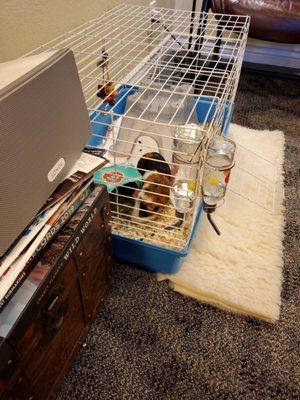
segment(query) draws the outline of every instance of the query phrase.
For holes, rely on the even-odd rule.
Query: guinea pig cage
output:
[[[170,9],[138,6],[120,5],[101,16],[67,32],[30,53],[34,55],[40,52],[69,48],[73,50],[90,118],[92,134],[86,146],[92,151],[99,148],[110,162],[94,176],[97,183],[106,183],[110,196],[112,230],[115,256],[159,272],[172,273],[178,271],[182,258],[186,255],[200,219],[204,201],[208,214],[224,197],[225,189],[215,177],[206,179],[204,170],[209,154],[229,155],[229,161],[223,169],[219,169],[227,182],[233,162],[234,143],[226,139],[233,108],[249,27],[249,17],[183,11]]]

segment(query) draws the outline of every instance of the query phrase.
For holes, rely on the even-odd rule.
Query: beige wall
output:
[[[92,18],[99,16],[103,11],[111,8],[120,3],[149,5],[149,0],[143,0],[123,1],[119,0],[0,0],[0,61],[4,61],[18,57],[46,42]]]
[[[156,0],[156,5],[159,7],[171,8],[175,8],[181,10],[186,10],[190,11],[192,8],[192,6],[193,0]],[[202,3],[202,0],[198,0],[197,3],[197,11],[199,11],[201,7]]]

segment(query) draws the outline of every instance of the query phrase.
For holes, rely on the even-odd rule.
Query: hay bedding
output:
[[[151,244],[158,244],[161,246],[178,250],[185,247],[189,234],[189,229],[192,222],[192,217],[191,213],[187,213],[181,227],[170,230],[164,230],[165,228],[177,223],[178,219],[175,214],[175,208],[171,207],[167,207],[160,213],[162,214],[156,216],[155,220],[146,220],[142,223],[140,219],[138,223],[133,220],[118,220],[118,218],[113,217],[111,221],[112,232],[130,238],[147,242]]]

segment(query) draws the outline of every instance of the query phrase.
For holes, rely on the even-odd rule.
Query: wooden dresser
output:
[[[62,380],[79,346],[84,338],[97,311],[111,283],[112,254],[110,230],[108,224],[110,216],[107,191],[104,187],[98,186],[79,210],[62,229],[42,254],[26,280],[2,312],[0,330],[0,400],[46,400],[54,393]]]

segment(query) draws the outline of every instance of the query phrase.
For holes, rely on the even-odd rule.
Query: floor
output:
[[[285,183],[286,205],[286,225],[284,245],[284,280],[282,296],[283,301],[280,321],[275,326],[248,317],[231,314],[182,296],[170,290],[165,282],[157,284],[155,274],[125,265],[118,265],[114,272],[114,285],[95,321],[84,345],[79,352],[55,400],[77,399],[158,400],[162,399],[199,400],[232,400],[300,399],[299,307],[299,280],[300,172],[299,168],[300,152],[300,83],[243,73],[239,86],[234,115],[234,122],[248,127],[260,129],[279,129],[285,132],[286,140]]]

